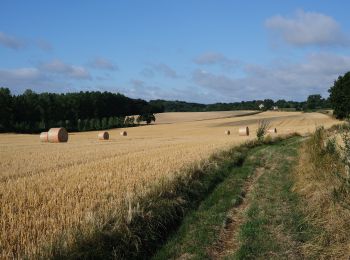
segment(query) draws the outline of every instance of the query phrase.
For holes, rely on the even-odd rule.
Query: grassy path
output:
[[[306,221],[299,208],[300,201],[297,194],[292,191],[293,182],[293,178],[291,173],[292,167],[296,162],[298,142],[290,141],[277,146],[271,146],[264,155],[266,159],[266,163],[263,169],[263,173],[259,179],[255,188],[252,192],[249,206],[244,213],[246,220],[240,227],[238,235],[239,239],[239,247],[236,251],[228,252],[227,259],[302,259],[300,247],[304,241],[309,240],[313,233],[313,229],[306,224]]]
[[[231,174],[221,183],[215,189],[200,205],[197,209],[187,215],[179,228],[153,258],[156,259],[254,259],[258,258],[265,259],[302,258],[299,249],[300,244],[309,238],[312,230],[306,225],[303,217],[298,208],[299,201],[297,195],[291,191],[293,182],[291,174],[292,165],[296,162],[297,151],[301,139],[296,137],[271,145],[265,145],[254,148],[250,151],[246,160],[240,168],[233,168]]]

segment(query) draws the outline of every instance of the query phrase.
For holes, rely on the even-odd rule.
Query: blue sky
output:
[[[29,88],[37,92],[105,91],[118,92],[135,98],[181,100],[208,103],[270,98],[274,99],[303,100],[310,94],[319,93],[327,97],[327,90],[338,76],[350,70],[350,21],[346,14],[350,4],[346,1],[187,1],[12,1],[2,0],[0,4],[0,86],[8,87],[13,93],[18,94]]]

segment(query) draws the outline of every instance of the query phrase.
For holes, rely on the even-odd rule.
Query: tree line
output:
[[[345,119],[350,120],[350,72],[348,72],[343,75],[339,76],[337,80],[335,80],[333,85],[329,90],[330,95],[329,98],[330,101],[334,110],[333,114],[339,119]]]
[[[280,109],[285,110],[308,111],[333,108],[335,116],[340,119],[349,118],[350,112],[350,71],[336,80],[329,90],[330,96],[326,99],[318,94],[308,96],[307,100],[300,102],[281,99],[276,101],[270,99],[246,101],[227,103],[203,104],[180,101],[155,100],[147,101],[140,99],[133,99],[118,93],[102,92],[96,91],[59,94],[55,93],[36,93],[31,90],[26,90],[23,94],[13,95],[8,88],[0,88],[0,132],[36,133],[54,127],[64,126],[69,131],[84,131],[133,126],[143,121],[149,123],[155,120],[154,113],[171,112],[195,112],[241,110],[260,110],[259,105],[263,104],[266,111],[276,106]],[[136,118],[127,117],[131,115],[140,115]]]
[[[159,107],[141,99],[132,99],[120,94],[105,92],[84,92],[60,94],[54,93],[43,93],[39,94],[29,90],[20,95],[12,95],[8,88],[0,88],[0,132],[15,132],[34,133],[47,130],[52,127],[56,127],[61,126],[66,127],[68,131],[79,131],[96,130],[120,127],[126,127],[135,125],[134,117],[125,119],[126,115],[141,115],[137,122],[152,120],[153,113],[159,113],[164,111],[163,107]]]
[[[274,107],[278,107],[278,109],[292,110],[299,111],[306,111],[310,110],[330,108],[331,107],[330,100],[322,98],[322,96],[318,94],[308,96],[306,101],[299,102],[295,101],[287,101],[282,99],[275,101],[271,99],[257,100],[236,102],[232,103],[218,103],[205,105],[205,104],[194,103],[190,103],[182,101],[151,100],[150,104],[158,106],[163,108],[165,112],[195,112],[218,111],[243,110],[259,110],[259,107],[262,103],[264,106],[263,110],[268,110]]]

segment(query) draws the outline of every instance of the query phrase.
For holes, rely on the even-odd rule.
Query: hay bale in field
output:
[[[98,140],[108,140],[109,138],[109,133],[106,131],[98,133]]]
[[[119,135],[123,136],[127,136],[127,132],[125,131],[123,131],[119,133],[121,134]]]
[[[40,141],[43,142],[48,142],[48,132],[44,132],[40,133]]]
[[[225,133],[226,135],[230,135],[230,130],[226,130]]]
[[[67,142],[68,140],[68,133],[65,128],[61,127],[59,128],[51,128],[48,132],[48,141],[52,143]]]
[[[249,127],[241,127],[243,128],[239,128],[239,136],[249,136]]]
[[[277,134],[277,129],[275,128],[271,128],[273,129],[269,129],[268,128],[267,133],[272,134]]]

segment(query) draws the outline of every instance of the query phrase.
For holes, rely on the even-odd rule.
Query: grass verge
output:
[[[350,239],[349,235],[350,229],[350,174],[349,170],[350,138],[350,129],[348,123],[341,126],[335,126],[327,130],[320,128],[307,140],[301,148],[298,163],[295,172],[295,189],[301,196],[304,202],[302,209],[309,222],[318,228],[319,233],[301,247],[306,258],[323,259],[350,259]],[[340,135],[342,136],[341,140],[335,138]]]
[[[228,214],[231,208],[240,204],[243,198],[242,190],[245,182],[248,178],[254,174],[256,169],[267,165],[267,158],[266,154],[271,154],[266,152],[271,150],[280,152],[283,151],[282,155],[291,151],[284,147],[296,147],[298,143],[299,137],[295,137],[287,140],[274,143],[270,143],[274,145],[263,145],[255,147],[247,152],[246,159],[242,166],[228,169],[229,173],[224,181],[217,185],[215,189],[202,201],[197,209],[190,212],[184,219],[179,229],[174,233],[163,247],[162,247],[152,259],[207,259],[211,258],[210,247],[218,241],[221,229],[225,226],[228,219]],[[240,253],[243,257],[244,252]]]

